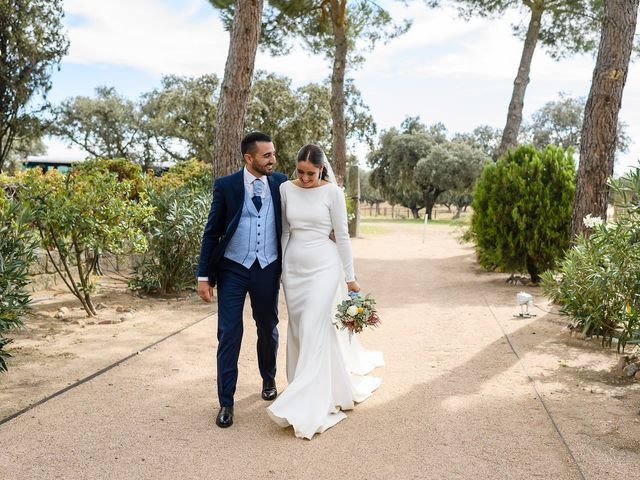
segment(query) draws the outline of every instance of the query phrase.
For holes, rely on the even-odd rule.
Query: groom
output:
[[[243,331],[243,308],[247,292],[250,298],[253,316],[257,327],[257,355],[260,373],[263,380],[262,399],[273,400],[277,395],[275,380],[278,339],[278,298],[281,270],[281,210],[279,185],[287,180],[286,176],[273,170],[276,160],[276,153],[271,138],[262,132],[252,132],[241,141],[241,150],[245,163],[244,168],[238,172],[215,180],[212,204],[203,236],[198,269],[198,294],[205,302],[211,302],[212,288],[217,284],[218,295],[217,366],[217,386],[220,408],[215,423],[225,429],[233,424],[233,405],[238,373],[238,361]]]

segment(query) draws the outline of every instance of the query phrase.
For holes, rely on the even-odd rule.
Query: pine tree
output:
[[[476,186],[473,203],[472,232],[476,242],[476,250],[480,264],[487,269],[499,269],[508,273],[528,272],[532,282],[537,283],[543,271],[551,268],[569,245],[571,213],[574,189],[574,163],[571,151],[564,152],[561,148],[550,146],[540,152],[529,146],[522,146],[485,168]]]

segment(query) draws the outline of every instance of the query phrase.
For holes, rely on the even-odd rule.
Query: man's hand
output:
[[[198,289],[197,287],[198,294],[201,299],[206,302],[210,302],[213,294],[213,288],[210,286],[208,281],[198,281]]]

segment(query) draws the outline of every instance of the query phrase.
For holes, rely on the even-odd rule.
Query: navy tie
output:
[[[260,179],[253,180],[253,190],[254,196],[251,198],[257,210],[260,211],[262,204],[262,199],[261,195],[263,190],[264,184]]]

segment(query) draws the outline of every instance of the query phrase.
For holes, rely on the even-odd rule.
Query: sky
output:
[[[427,124],[442,122],[450,133],[469,132],[481,124],[503,129],[523,43],[512,34],[511,23],[521,20],[516,12],[499,19],[461,20],[452,8],[429,9],[423,2],[413,1],[407,5],[389,0],[382,0],[395,19],[410,18],[414,23],[408,32],[366,54],[366,61],[358,70],[348,70],[347,75],[354,79],[380,131],[399,125],[408,116],[419,116]],[[64,0],[65,24],[71,47],[53,76],[49,100],[55,103],[77,95],[93,96],[97,86],[113,86],[119,93],[132,99],[159,86],[161,77],[168,74],[195,76],[212,73],[222,78],[228,49],[228,37],[217,14],[206,0]],[[559,91],[574,97],[588,95],[595,62],[595,56],[582,55],[555,62],[540,46],[534,55],[524,109],[525,119],[547,102],[558,99]],[[313,56],[301,48],[295,48],[288,56],[274,58],[263,52],[258,53],[255,67],[290,77],[295,87],[311,82],[319,82],[331,76],[331,65],[325,58]],[[640,158],[640,60],[630,65],[620,116],[628,126],[627,132],[632,141],[628,152],[619,156],[615,169],[620,174],[637,165]],[[46,140],[49,155],[83,156],[79,150],[70,149],[59,140]],[[362,144],[355,151],[364,166],[367,150]]]

